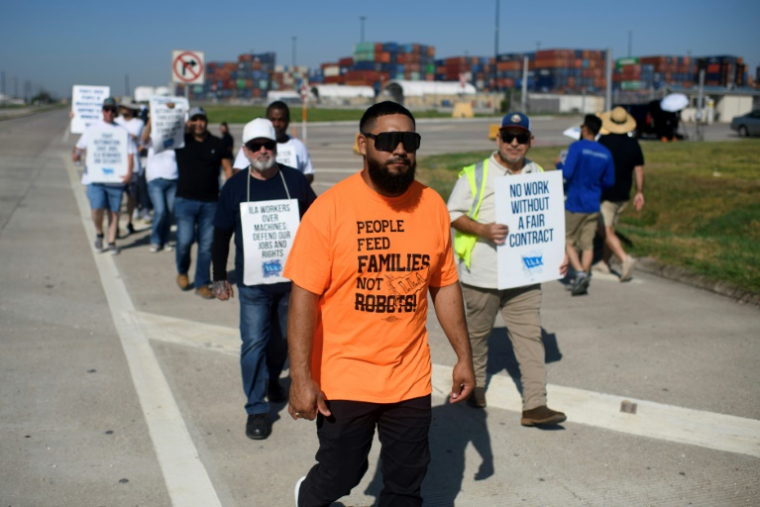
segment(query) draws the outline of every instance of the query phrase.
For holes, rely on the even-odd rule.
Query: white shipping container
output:
[[[340,67],[338,66],[332,66],[330,67],[325,67],[323,70],[323,75],[326,77],[339,76],[340,74]]]

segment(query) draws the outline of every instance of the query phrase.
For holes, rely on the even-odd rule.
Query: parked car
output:
[[[738,132],[739,136],[746,137],[753,135],[760,135],[760,110],[756,110],[741,116],[734,117],[731,123],[731,129]]]

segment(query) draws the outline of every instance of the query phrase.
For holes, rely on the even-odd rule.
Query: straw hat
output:
[[[636,128],[636,120],[622,107],[618,106],[611,111],[607,111],[598,115],[602,121],[602,130],[615,134],[626,134],[632,131]]]

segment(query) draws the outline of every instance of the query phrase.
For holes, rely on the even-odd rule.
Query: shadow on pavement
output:
[[[507,328],[494,328],[489,338],[489,349],[487,369],[487,379],[486,386],[490,382],[490,378],[494,375],[506,370],[515,383],[518,390],[522,396],[522,388],[519,365],[516,359],[512,345],[507,332]],[[548,332],[542,328],[541,333],[545,348],[545,363],[559,362],[562,358],[562,355],[559,349],[556,334]]]
[[[425,504],[454,506],[457,495],[461,491],[465,470],[465,450],[471,442],[480,457],[480,462],[473,476],[475,481],[486,480],[494,474],[494,462],[487,422],[487,410],[473,409],[463,402],[458,404],[446,404],[433,407],[430,431],[430,440],[431,462],[421,489]],[[377,500],[383,485],[379,462],[374,477],[364,492],[367,496],[374,496]]]

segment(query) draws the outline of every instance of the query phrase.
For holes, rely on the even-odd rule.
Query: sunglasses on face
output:
[[[367,133],[362,133],[365,137],[375,139],[375,148],[380,151],[393,152],[401,142],[406,152],[414,152],[419,149],[421,141],[421,136],[414,132],[385,132],[376,135]]]
[[[518,134],[515,134],[507,132],[501,132],[500,134],[501,138],[504,143],[511,144],[514,139],[518,139],[517,140],[519,144],[526,144],[530,141],[531,137],[530,133],[526,132]]]
[[[117,111],[118,110],[114,107],[105,107],[104,109],[103,107],[103,112],[116,113]]]
[[[272,141],[256,142],[253,141],[246,143],[246,147],[253,153],[259,152],[262,146],[267,150],[272,152],[276,146],[276,141]]]

